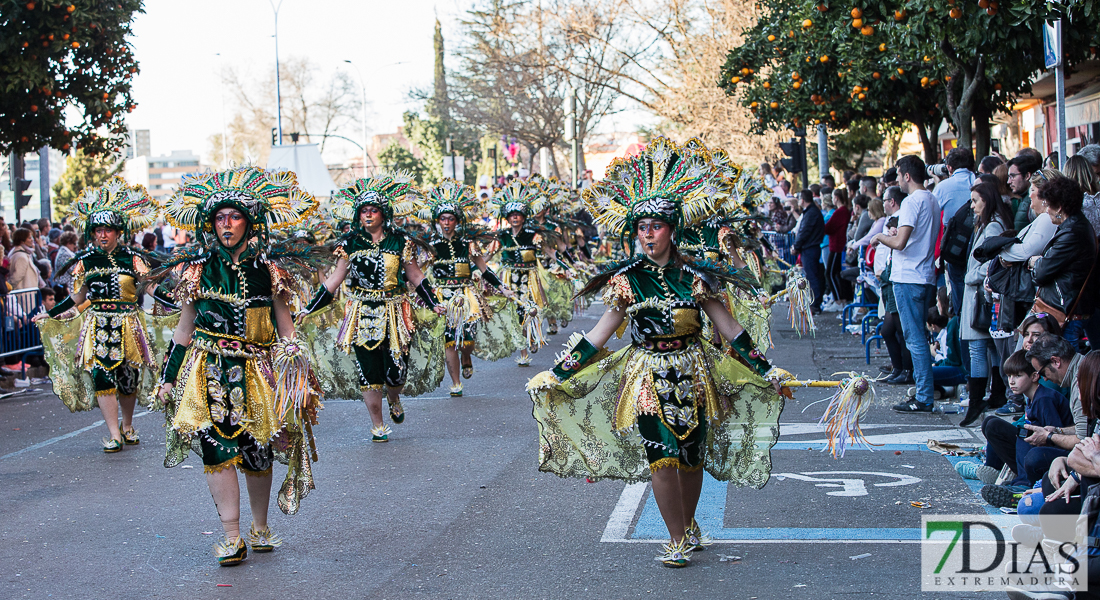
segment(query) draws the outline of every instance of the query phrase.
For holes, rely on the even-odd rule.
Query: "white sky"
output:
[[[134,79],[134,96],[139,105],[127,121],[132,128],[150,130],[153,155],[163,155],[175,150],[190,150],[206,156],[209,136],[222,131],[222,85],[218,74],[223,61],[239,67],[244,73],[257,73],[274,67],[273,9],[267,0],[147,0],[145,14],[137,16],[131,41],[142,72]],[[283,0],[279,13],[279,54],[282,59],[305,55],[320,67],[325,81],[336,69],[347,69],[357,83],[359,75],[343,60],[353,60],[366,80],[369,135],[396,131],[404,111],[414,106],[407,102],[408,89],[430,85],[433,65],[432,40],[436,12],[443,23],[445,42],[454,43],[453,23],[468,3],[464,0],[360,0]],[[333,139],[331,154],[326,148],[327,162],[358,152],[353,145]],[[231,96],[225,93],[225,116],[228,121],[235,109]],[[342,133],[358,141],[360,129],[357,125]]]

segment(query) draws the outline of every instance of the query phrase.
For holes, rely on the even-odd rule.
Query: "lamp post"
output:
[[[279,4],[275,5],[273,0],[269,0],[274,12],[275,26],[275,34],[276,72],[277,104],[277,145],[282,145],[282,141],[283,133],[281,117],[281,94],[279,61],[278,42],[278,13],[283,0],[279,0]]]

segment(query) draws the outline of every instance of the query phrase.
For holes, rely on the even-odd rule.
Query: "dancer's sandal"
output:
[[[461,397],[463,394],[463,386],[460,382],[450,387],[450,396],[455,397]]]
[[[137,445],[141,442],[137,431],[132,427],[128,429],[124,429],[120,424],[120,434],[125,445]]]
[[[282,545],[283,541],[279,536],[272,533],[269,527],[265,527],[257,531],[254,522],[250,527],[248,534],[249,539],[249,543],[253,551],[262,553],[271,552],[277,547]]]
[[[549,335],[556,335],[558,332],[558,327],[555,325],[549,327],[548,332]]]
[[[678,542],[670,542],[662,546],[662,554],[658,555],[655,560],[670,568],[681,568],[690,564],[691,549],[686,539],[682,539]]]
[[[401,424],[405,417],[400,399],[393,401],[388,400],[391,419],[395,424]]]
[[[462,365],[461,370],[462,377],[465,379],[470,379],[474,373],[472,363],[469,363]]]
[[[238,537],[232,541],[227,538],[222,540],[215,544],[213,548],[215,556],[220,566],[234,566],[242,562],[247,556],[247,546],[241,537]]]
[[[522,356],[517,359],[517,365],[521,367],[529,367],[531,364],[531,360],[530,355],[526,356],[526,357]]]
[[[104,453],[116,453],[122,451],[124,445],[124,441],[110,438],[104,438],[102,441]]]
[[[372,442],[377,443],[383,443],[388,442],[388,436],[393,430],[388,426],[384,424],[383,425],[371,428],[372,438]]]
[[[705,550],[707,546],[713,544],[713,539],[704,533],[693,517],[690,527],[685,529],[685,538],[692,551],[701,551]]]

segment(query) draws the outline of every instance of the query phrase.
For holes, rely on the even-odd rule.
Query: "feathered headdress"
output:
[[[417,218],[429,224],[444,214],[453,214],[459,222],[459,227],[463,226],[477,215],[479,201],[472,187],[447,177],[438,185],[428,190],[424,197],[419,199],[415,202],[417,209]]]
[[[583,195],[586,206],[597,222],[619,235],[624,246],[632,253],[633,245],[626,242],[633,236],[637,221],[644,218],[656,218],[668,223],[679,231],[711,216],[717,205],[730,195],[734,183],[717,175],[710,163],[709,152],[693,140],[691,149],[680,147],[669,139],[661,137],[656,139],[637,156],[615,159],[608,168],[604,180],[585,190]]]
[[[395,216],[404,216],[412,213],[416,208],[409,196],[418,197],[420,194],[413,182],[413,176],[407,171],[384,172],[373,177],[358,179],[351,185],[342,189],[333,196],[332,214],[340,221],[350,221],[354,227],[360,227],[359,213],[363,206],[373,206],[381,210],[385,219],[390,222]]]
[[[89,238],[97,227],[105,226],[117,229],[125,235],[143,228],[153,223],[158,212],[155,201],[151,198],[145,187],[137,184],[130,186],[121,177],[115,176],[102,185],[85,191],[81,198],[72,205],[70,209],[74,226],[83,231],[85,239]]]
[[[298,187],[296,176],[293,171],[267,170],[251,165],[217,172],[185,175],[181,180],[179,187],[163,207],[168,222],[177,227],[191,231],[206,244],[203,234],[213,233],[213,217],[220,208],[233,208],[243,213],[250,223],[253,234],[266,238],[270,230],[290,228],[304,221],[318,206],[317,200],[309,193]]]
[[[507,182],[503,188],[499,189],[490,201],[490,207],[492,215],[504,219],[513,213],[518,213],[527,217],[540,212],[548,206],[544,192],[535,182],[516,179]]]

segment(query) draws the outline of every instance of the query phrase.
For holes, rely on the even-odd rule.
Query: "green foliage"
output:
[[[784,129],[788,124],[805,125],[822,122],[840,130],[863,118],[895,125],[906,121],[928,130],[945,116],[951,117],[962,139],[969,143],[971,117],[1009,110],[1016,97],[1029,91],[1032,75],[1043,68],[1042,27],[1044,20],[1065,15],[1065,3],[1019,3],[997,8],[988,0],[988,10],[972,0],[889,0],[873,3],[843,3],[826,0],[761,0],[762,14],[755,25],[743,33],[744,44],[731,50],[721,71],[720,86],[755,113],[754,132]],[[1073,23],[1063,19],[1064,47],[1069,65],[1086,58],[1100,38],[1097,16],[1075,10]]]
[[[91,154],[120,151],[125,142],[126,129],[123,116],[136,106],[131,95],[131,79],[139,70],[127,41],[135,14],[143,11],[141,0],[4,0],[0,9],[0,153],[32,153],[44,145],[66,151],[75,146]],[[71,120],[79,114],[77,122],[66,123],[67,114]]]
[[[864,120],[859,120],[853,122],[847,131],[841,134],[831,136],[830,140],[833,146],[830,153],[830,162],[837,170],[861,170],[863,162],[868,152],[872,152],[881,148],[885,140],[881,123]]]
[[[422,185],[424,173],[424,166],[421,160],[416,158],[411,151],[405,148],[395,141],[378,153],[378,158],[380,162],[380,166],[386,169],[409,171],[415,179],[417,185]]]
[[[57,214],[61,214],[88,189],[101,185],[109,178],[120,173],[125,163],[120,161],[116,163],[110,156],[89,154],[82,150],[78,150],[67,159],[65,169],[58,181],[52,188],[52,195],[51,202]]]

